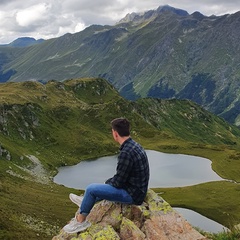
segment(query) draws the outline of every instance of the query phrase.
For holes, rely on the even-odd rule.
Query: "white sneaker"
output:
[[[83,231],[92,225],[91,224],[91,223],[86,220],[85,221],[81,223],[76,220],[76,217],[75,220],[73,220],[68,224],[64,226],[63,230],[68,233],[75,233]]]
[[[82,200],[83,200],[83,196],[77,196],[76,194],[70,193],[69,196],[70,200],[74,203],[79,206],[81,206]]]

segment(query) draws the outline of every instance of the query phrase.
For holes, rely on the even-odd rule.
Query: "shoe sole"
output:
[[[64,231],[70,234],[81,232],[85,230],[91,226],[91,224],[89,221],[88,224],[82,228],[81,229],[81,230],[68,231]]]
[[[79,207],[81,205],[82,201],[80,203],[74,200],[76,199],[72,198],[72,194],[69,195],[70,200],[74,203]]]

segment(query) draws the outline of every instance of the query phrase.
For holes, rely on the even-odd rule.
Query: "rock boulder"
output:
[[[205,240],[207,239],[196,230],[177,212],[173,209],[171,207],[168,203],[152,190],[149,189],[147,195],[143,204],[139,206],[115,203],[104,200],[95,204],[95,205],[88,217],[88,221],[90,221],[92,225],[83,232],[72,234],[68,234],[61,230],[59,234],[51,240],[75,240],[79,239],[86,240],[113,240],[117,239],[126,240],[124,239],[133,240]]]

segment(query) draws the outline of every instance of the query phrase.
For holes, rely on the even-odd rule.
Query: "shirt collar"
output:
[[[120,147],[120,150],[122,150],[125,145],[130,141],[131,141],[131,137],[130,137],[124,141]]]

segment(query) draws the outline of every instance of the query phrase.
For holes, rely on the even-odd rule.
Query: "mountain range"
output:
[[[83,77],[102,77],[112,84],[126,99],[133,100],[143,97],[151,97],[163,99],[188,99],[195,102],[211,112],[238,126],[240,125],[240,111],[239,86],[240,70],[239,66],[240,58],[240,12],[218,16],[205,16],[198,12],[190,14],[184,10],[174,8],[170,6],[161,6],[157,9],[141,13],[131,13],[113,26],[93,25],[80,32],[73,34],[67,34],[61,37],[44,41],[40,43],[24,47],[0,46],[0,82],[31,80],[45,82],[52,80],[62,81],[67,79]]]

